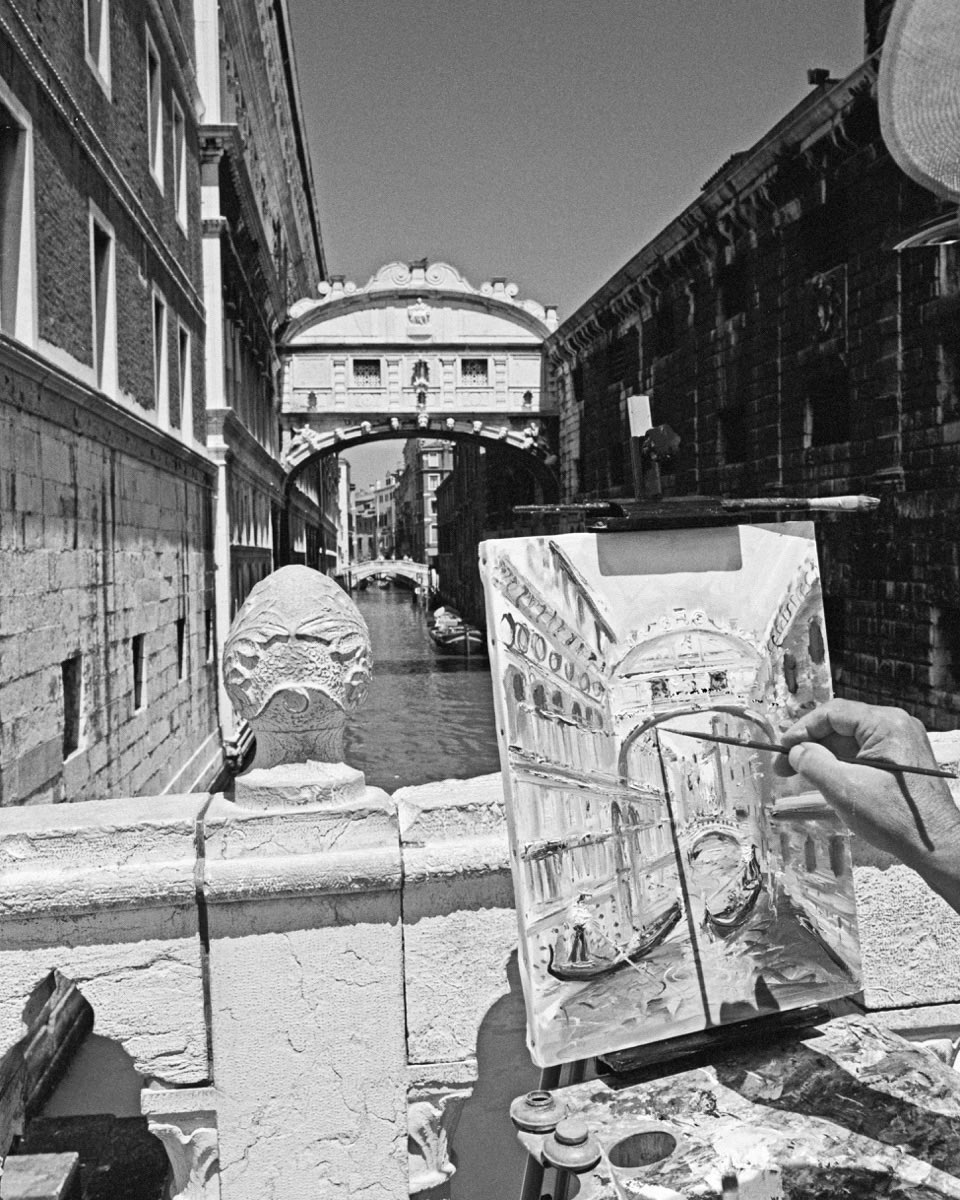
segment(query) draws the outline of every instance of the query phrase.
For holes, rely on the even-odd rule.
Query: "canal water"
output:
[[[374,661],[372,684],[366,702],[349,721],[346,740],[346,762],[364,771],[367,783],[392,792],[403,786],[492,773],[500,770],[489,665],[485,656],[460,657],[440,654],[428,635],[425,608],[413,605],[410,591],[372,587],[352,595],[370,630]]]

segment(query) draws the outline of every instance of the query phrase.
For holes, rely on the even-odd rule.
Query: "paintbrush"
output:
[[[839,762],[870,767],[894,773],[909,773],[957,780],[957,774],[950,770],[913,765],[901,764],[887,760],[860,758],[851,758],[836,756]],[[674,728],[661,727],[662,731],[690,738],[773,752],[788,755],[791,748],[779,743],[755,741],[709,733],[679,730]]]

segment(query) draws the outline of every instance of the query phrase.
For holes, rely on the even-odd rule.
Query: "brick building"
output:
[[[204,317],[199,242],[190,235],[201,223],[196,90],[190,47],[194,31],[188,5],[181,21],[153,4],[100,2],[81,5],[0,4],[0,373],[0,483],[2,666],[0,673],[0,804],[201,787],[219,766],[214,653],[212,508],[215,471],[202,451],[205,429],[203,374]]]
[[[0,0],[0,609],[0,805],[194,789],[211,784],[224,763],[218,724],[217,645],[233,607],[270,564],[274,495],[280,493],[273,332],[289,296],[317,283],[323,272],[284,6],[103,0],[66,5]],[[293,500],[301,555],[318,559],[325,527],[317,472]]]
[[[285,2],[258,7],[239,0],[195,0],[198,77],[204,106],[200,137],[204,298],[207,316],[206,392],[208,448],[218,468],[215,538],[218,578],[216,601],[218,643],[222,644],[232,619],[253,585],[274,569],[284,471],[280,465],[279,396],[280,363],[275,350],[276,333],[293,298],[316,292],[325,270]],[[339,477],[335,461],[305,471],[293,493],[291,509],[292,559],[328,572],[335,569]],[[242,754],[250,735],[237,721],[221,684],[219,712],[224,745],[231,757]]]
[[[881,494],[880,511],[822,520],[819,539],[832,656],[839,693],[860,699],[904,704],[935,729],[955,725],[960,706],[960,578],[956,526],[960,497],[960,345],[956,330],[960,280],[955,211],[913,182],[894,163],[881,138],[876,103],[877,49],[891,6],[867,0],[866,61],[842,82],[814,74],[811,93],[754,146],[730,159],[705,185],[699,197],[557,329],[545,346],[560,414],[564,494],[569,499],[634,493],[626,402],[631,395],[649,395],[654,424],[667,423],[681,438],[676,454],[659,465],[665,494],[767,495]]]

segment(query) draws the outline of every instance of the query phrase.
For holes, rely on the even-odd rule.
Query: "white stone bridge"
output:
[[[425,588],[430,586],[431,568],[426,564],[408,559],[396,559],[379,558],[358,562],[351,562],[337,576],[337,580],[350,591],[361,581],[379,576],[395,578],[399,576],[412,581],[415,585]]]

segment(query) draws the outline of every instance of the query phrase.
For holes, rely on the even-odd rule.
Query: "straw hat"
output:
[[[897,0],[888,27],[881,56],[878,97],[882,134],[895,160],[910,177],[944,199],[960,200],[960,4],[955,0]]]

